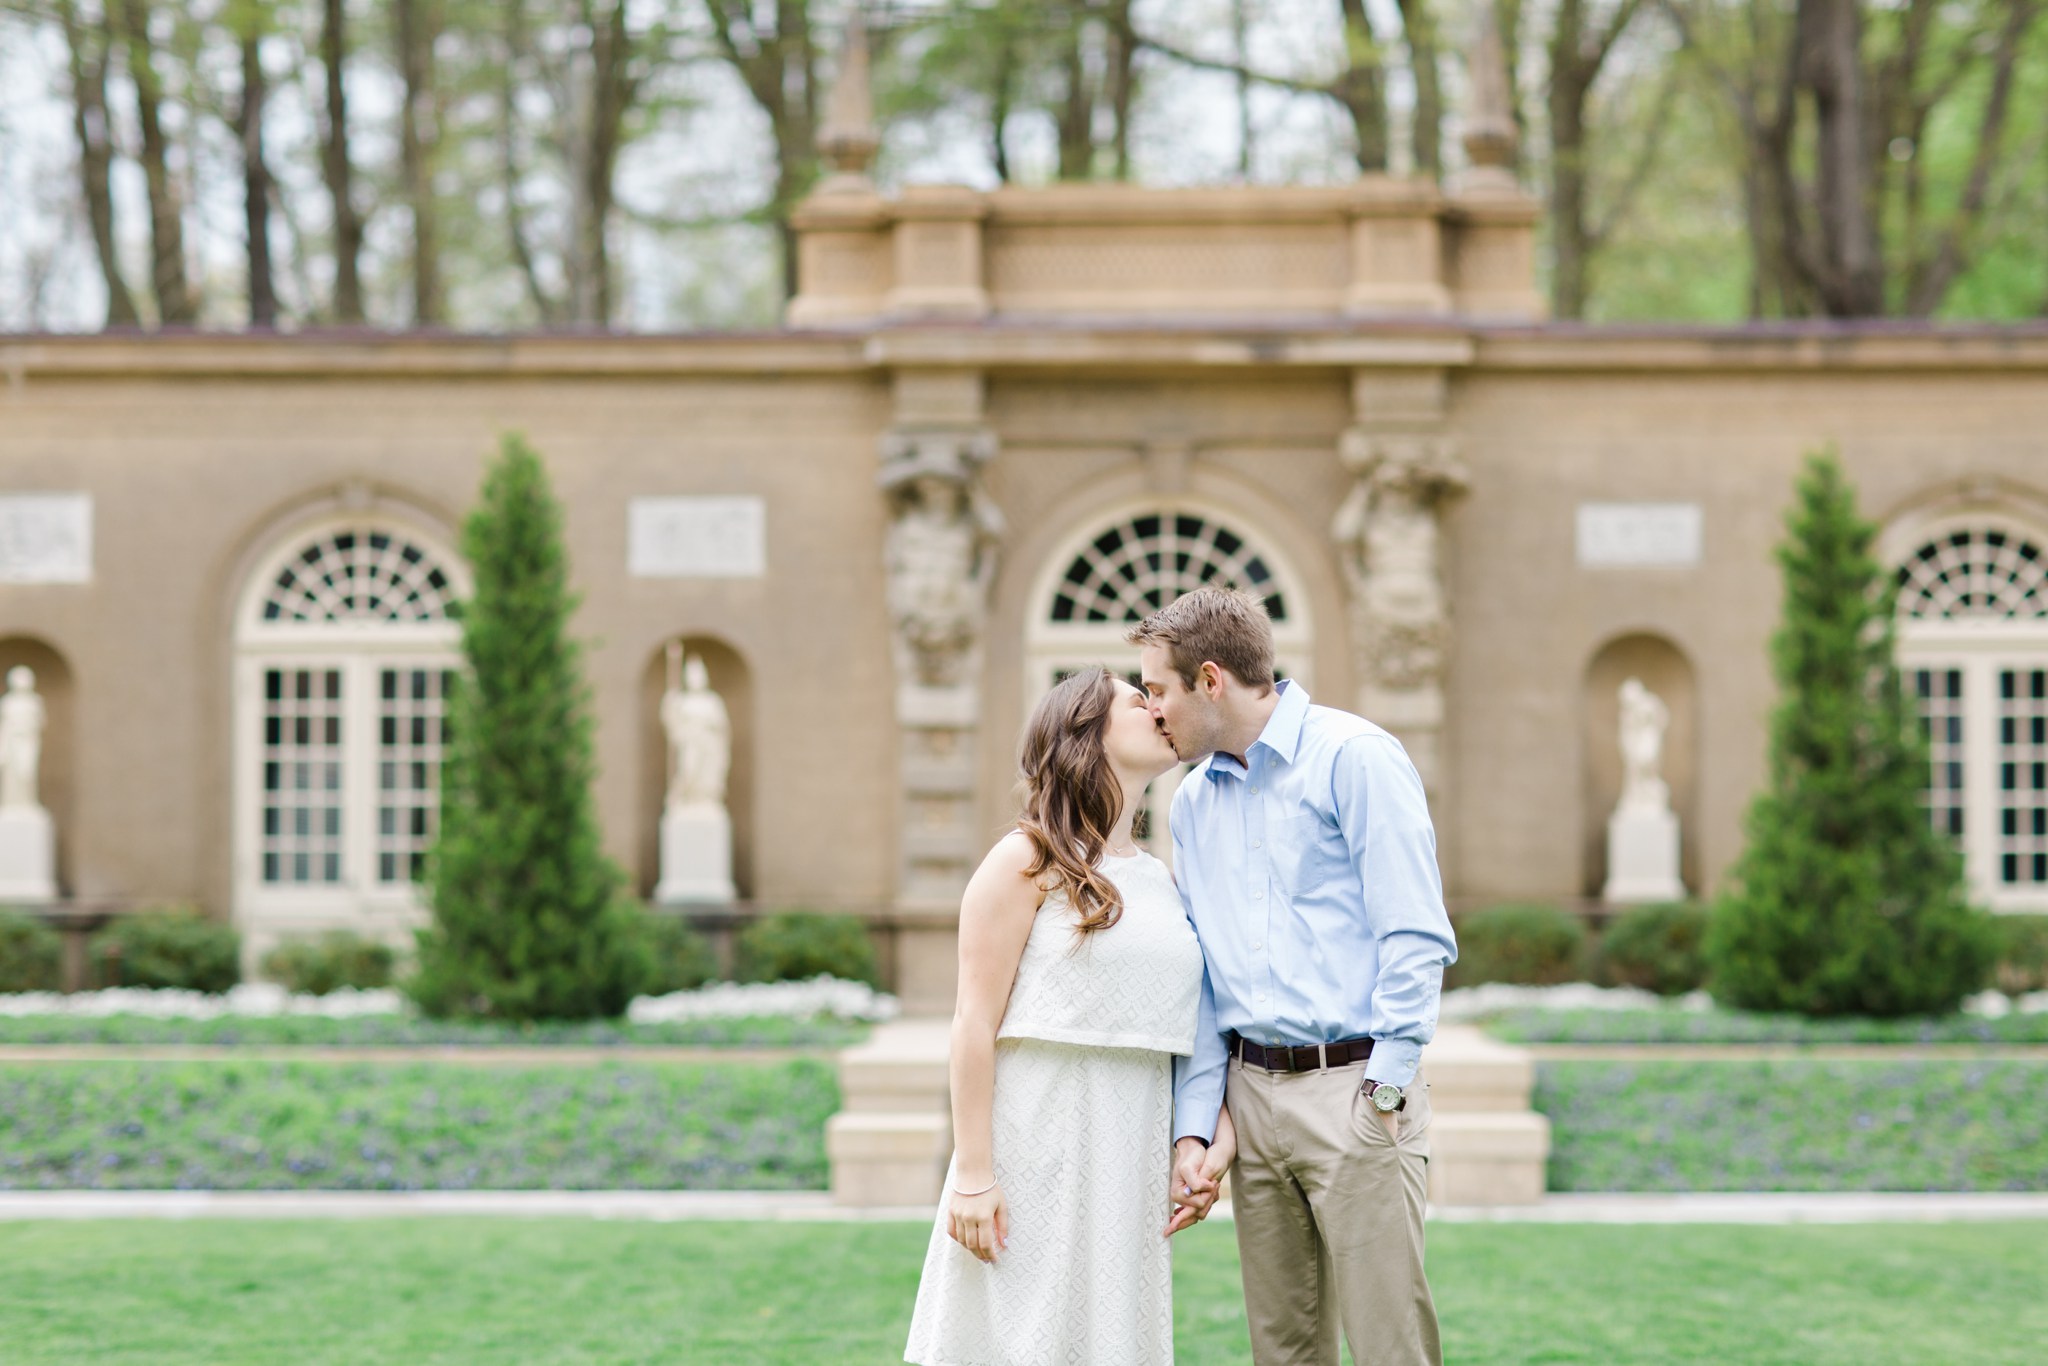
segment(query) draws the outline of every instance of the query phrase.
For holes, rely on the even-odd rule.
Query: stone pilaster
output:
[[[1451,617],[1442,572],[1439,523],[1443,509],[1468,483],[1455,439],[1446,430],[1445,373],[1439,369],[1358,373],[1353,382],[1354,423],[1341,437],[1339,455],[1355,479],[1332,527],[1348,585],[1358,712],[1400,737],[1433,800],[1440,793],[1443,779],[1444,677],[1451,640]]]
[[[912,1011],[944,1011],[952,1005],[958,901],[983,851],[976,823],[976,764],[988,593],[996,567],[1002,519],[982,487],[980,472],[996,453],[996,439],[981,417],[981,378],[973,373],[902,373],[895,378],[896,421],[882,437],[880,483],[891,509],[887,546],[887,582],[895,668],[900,780],[896,908],[898,990]]]

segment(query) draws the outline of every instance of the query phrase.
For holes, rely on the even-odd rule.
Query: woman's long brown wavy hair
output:
[[[1048,893],[1062,890],[1080,918],[1078,928],[1083,934],[1114,926],[1124,907],[1118,887],[1097,868],[1122,809],[1122,792],[1103,745],[1107,719],[1116,694],[1113,676],[1104,668],[1078,672],[1057,684],[1037,705],[1025,729],[1020,755],[1025,794],[1018,827],[1032,842],[1037,853],[1026,873]]]

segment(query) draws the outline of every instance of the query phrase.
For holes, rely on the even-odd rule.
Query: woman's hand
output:
[[[949,1188],[947,1200],[947,1226],[949,1236],[983,1262],[993,1264],[1000,1249],[1006,1247],[1008,1226],[1007,1206],[1000,1186],[996,1185],[974,1195],[963,1195]]]

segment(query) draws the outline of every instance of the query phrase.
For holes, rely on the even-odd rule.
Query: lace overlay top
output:
[[[1048,894],[1038,911],[1021,958],[998,1038],[1036,1038],[1063,1043],[1153,1050],[1176,1054],[1192,1053],[1203,967],[1202,953],[1168,869],[1157,859],[1143,852],[1126,858],[1104,857],[1100,869],[1122,891],[1123,912],[1115,926],[1084,935],[1076,934],[1078,918],[1063,890]]]

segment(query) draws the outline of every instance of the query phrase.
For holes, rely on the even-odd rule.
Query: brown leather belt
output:
[[[1372,1048],[1372,1039],[1363,1037],[1316,1045],[1266,1047],[1232,1032],[1228,1037],[1230,1056],[1265,1070],[1280,1072],[1299,1072],[1341,1066],[1368,1059]]]

